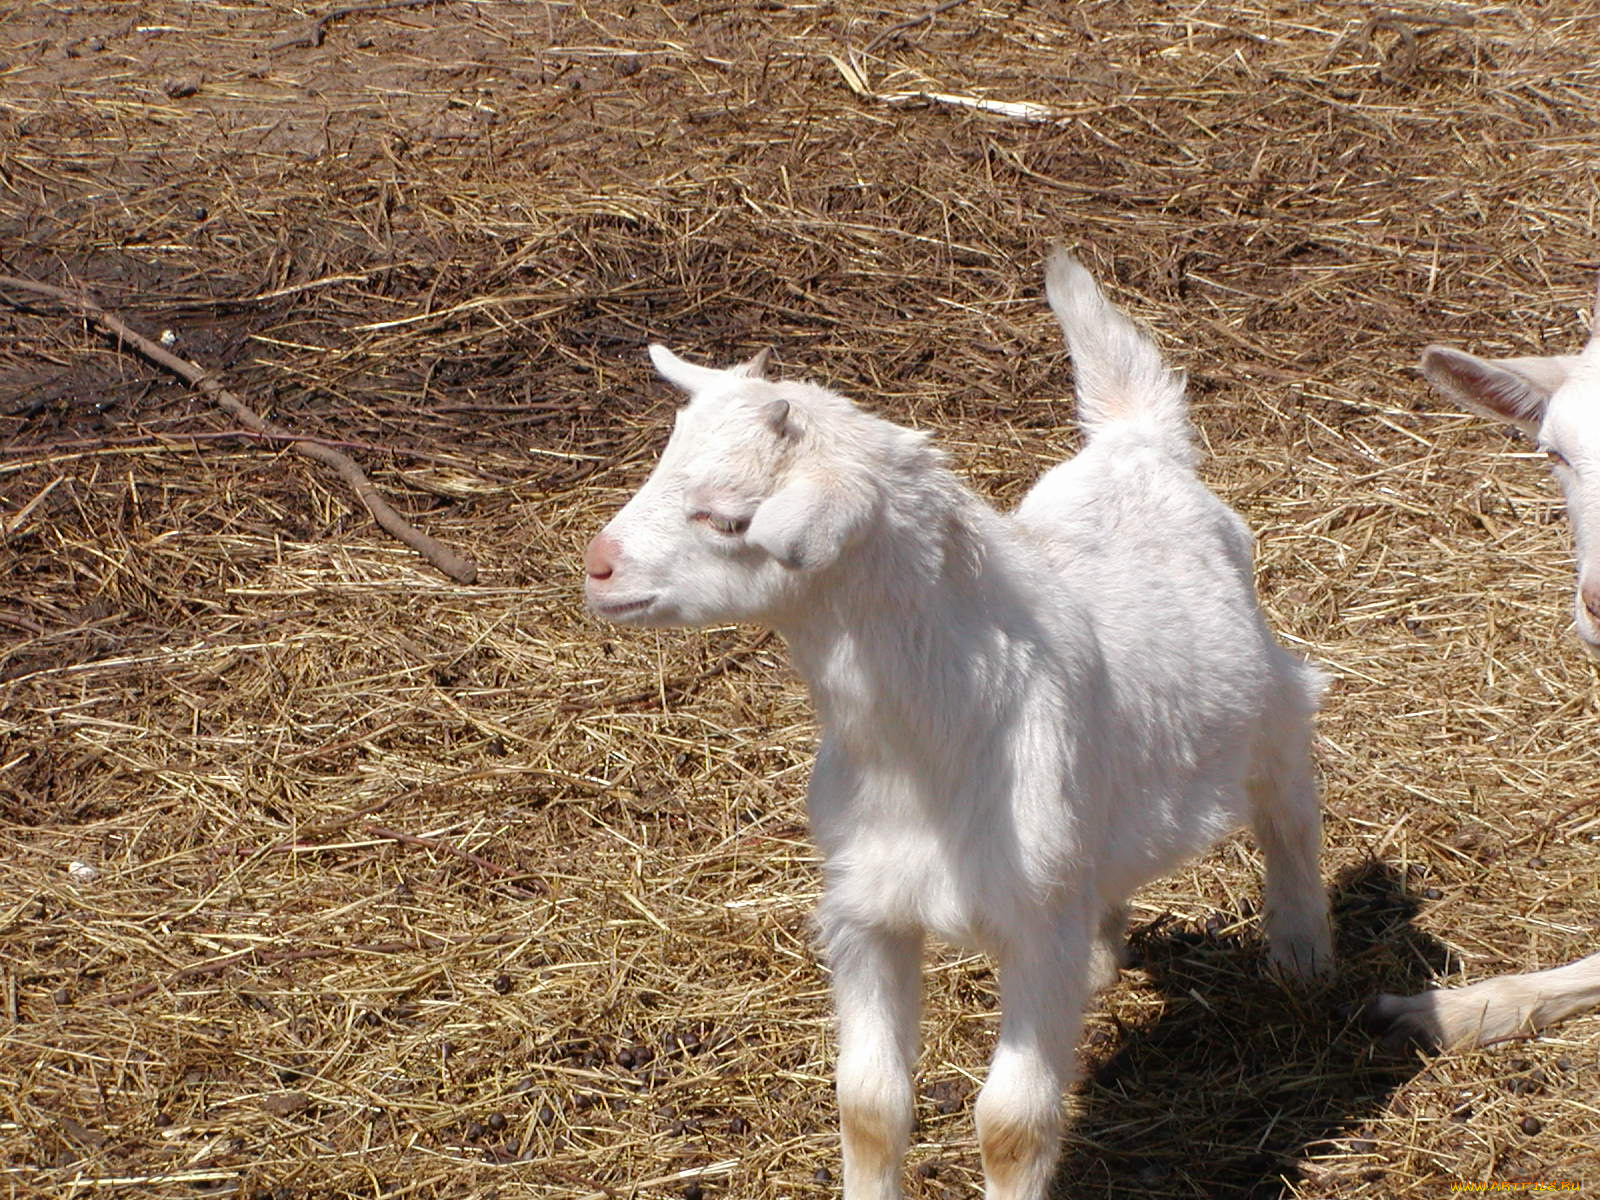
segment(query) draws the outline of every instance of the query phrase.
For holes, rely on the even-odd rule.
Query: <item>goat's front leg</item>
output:
[[[975,1111],[984,1168],[987,1200],[1045,1200],[1059,1151],[1062,1095],[1072,1076],[1072,1066],[1088,993],[1093,955],[1090,919],[1061,922],[1047,934],[1009,948],[1000,970],[1002,1013],[999,1041]]]
[[[912,1068],[917,1054],[922,934],[856,926],[831,929],[827,946],[839,1025],[837,1087],[842,1130],[845,1200],[896,1200],[901,1194],[901,1166],[910,1136],[913,1116]]]

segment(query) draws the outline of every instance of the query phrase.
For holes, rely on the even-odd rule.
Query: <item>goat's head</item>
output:
[[[1486,360],[1443,346],[1426,347],[1421,367],[1429,382],[1463,407],[1512,424],[1532,439],[1548,455],[1553,472],[1564,493],[1576,549],[1577,584],[1574,608],[1576,632],[1590,652],[1600,658],[1600,298],[1597,294],[1596,314],[1586,348],[1577,355]]]
[[[813,385],[765,379],[766,354],[723,371],[692,364],[655,344],[649,350],[658,373],[689,395],[658,463],[648,480],[590,543],[585,555],[587,601],[592,611],[617,622],[649,626],[699,625],[738,620],[771,620],[805,595],[807,580],[834,564],[868,526],[878,504],[878,490],[856,455],[839,453],[831,444],[857,414],[847,401]]]

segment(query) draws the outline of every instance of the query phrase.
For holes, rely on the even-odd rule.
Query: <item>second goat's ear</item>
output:
[[[823,480],[808,478],[793,481],[768,498],[756,509],[745,537],[747,543],[764,549],[785,568],[798,571],[815,570],[832,564],[857,540],[872,518],[874,502],[869,492],[837,479]]]
[[[1462,407],[1511,424],[1530,435],[1538,433],[1549,399],[1565,377],[1570,359],[1563,357],[1486,360],[1452,348],[1436,345],[1425,348],[1421,364],[1423,374],[1438,390]]]
[[[670,383],[691,394],[705,390],[726,379],[727,372],[687,362],[662,344],[650,344],[648,353],[657,372]]]
[[[749,378],[766,380],[773,352],[770,347],[761,350],[750,359],[729,368],[730,373]]]

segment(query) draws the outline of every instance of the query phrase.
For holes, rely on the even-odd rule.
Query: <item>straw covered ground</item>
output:
[[[751,628],[662,634],[604,628],[581,610],[581,546],[646,473],[675,403],[645,367],[648,339],[718,362],[775,345],[782,365],[936,435],[977,491],[1004,505],[1074,446],[1070,366],[1040,296],[1040,257],[1053,238],[1074,245],[1189,373],[1208,480],[1258,531],[1260,585],[1275,628],[1334,675],[1318,743],[1343,970],[1325,991],[1286,994],[1259,971],[1258,861],[1243,837],[1138,898],[1134,965],[1090,1014],[1058,1188],[1070,1197],[1437,1197],[1457,1181],[1600,1182],[1600,1018],[1577,1019],[1537,1041],[1438,1057],[1375,1048],[1351,1012],[1369,994],[1560,962],[1594,949],[1600,915],[1594,670],[1566,628],[1573,565],[1556,496],[1531,448],[1431,397],[1413,366],[1430,339],[1508,354],[1571,350],[1582,341],[1597,260],[1600,6],[1569,0],[1524,4],[1217,2],[685,3],[640,0],[314,5],[41,0],[0,10],[0,273],[78,290],[223,382],[262,417],[350,454],[410,521],[476,562],[476,583],[457,583],[381,531],[338,474],[268,439],[51,297],[0,288],[0,1186],[13,1197],[827,1197],[839,1186],[827,998],[807,922],[819,885],[801,800],[817,733],[779,642]],[[940,951],[931,958],[910,1197],[972,1196],[979,1183],[970,1109],[997,1017],[990,965]]]

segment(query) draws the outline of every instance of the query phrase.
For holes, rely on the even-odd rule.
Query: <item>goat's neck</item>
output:
[[[796,667],[807,682],[826,733],[849,740],[891,738],[897,729],[915,743],[955,736],[961,728],[982,725],[1016,700],[1016,690],[1037,664],[1041,647],[1038,627],[1018,589],[1019,554],[1009,522],[964,493],[935,509],[906,514],[850,553],[806,605],[803,614],[777,626],[790,644]]]

